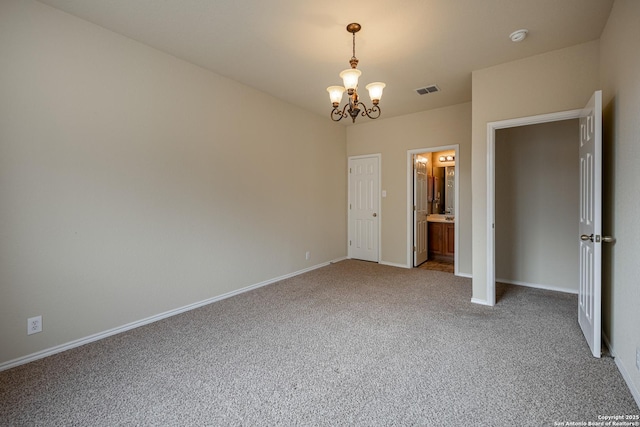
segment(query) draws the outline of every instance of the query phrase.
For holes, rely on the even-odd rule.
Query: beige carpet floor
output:
[[[353,425],[370,426],[405,425],[446,426],[552,426],[556,423],[597,421],[599,415],[640,414],[638,409],[612,358],[593,359],[577,325],[577,296],[512,286],[500,286],[500,302],[494,308],[471,304],[471,281],[447,273],[418,269],[404,269],[348,260],[59,354],[0,373],[0,426],[174,426]]]

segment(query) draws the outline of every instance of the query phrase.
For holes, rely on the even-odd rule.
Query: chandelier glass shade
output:
[[[379,104],[385,84],[381,82],[376,82],[366,85],[373,106],[369,108],[363,103],[359,99],[357,90],[359,77],[361,76],[362,72],[356,68],[359,61],[355,55],[355,33],[361,30],[360,24],[352,23],[345,28],[353,35],[353,55],[350,61],[351,68],[342,71],[339,75],[343,81],[343,86],[331,86],[327,88],[333,108],[330,114],[332,121],[339,121],[347,117],[351,117],[353,123],[358,115],[366,116],[372,119],[376,119],[380,116],[381,112]],[[345,91],[348,96],[348,101],[341,109],[340,106]]]
[[[344,87],[348,90],[352,89],[353,90],[357,89],[358,84],[358,80],[361,74],[361,71],[355,68],[350,68],[352,69],[347,69],[342,71],[339,75],[343,80]]]

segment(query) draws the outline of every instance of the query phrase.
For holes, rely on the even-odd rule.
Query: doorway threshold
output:
[[[452,261],[448,262],[449,261],[433,260],[428,260],[420,265],[418,268],[428,270],[432,270],[445,272],[454,274],[454,264]]]

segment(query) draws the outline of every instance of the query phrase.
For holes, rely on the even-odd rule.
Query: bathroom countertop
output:
[[[453,223],[455,221],[455,217],[453,215],[437,214],[429,214],[427,217],[427,221],[430,222]]]

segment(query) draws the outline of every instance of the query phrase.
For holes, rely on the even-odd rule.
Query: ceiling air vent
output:
[[[439,92],[440,90],[437,85],[430,85],[422,88],[416,89],[416,91],[419,95],[423,95],[431,93]]]

